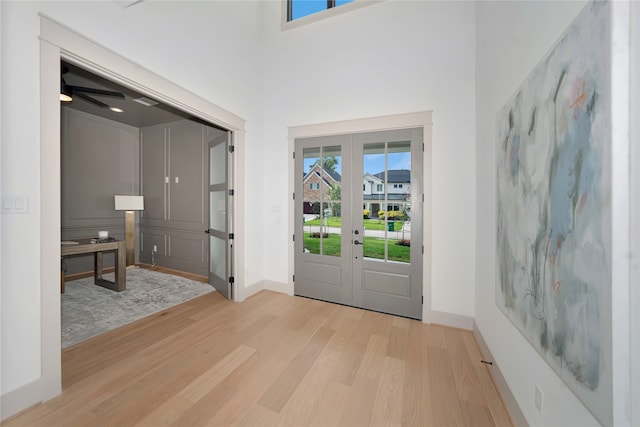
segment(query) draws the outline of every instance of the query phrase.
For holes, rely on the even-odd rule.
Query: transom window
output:
[[[353,2],[355,0],[287,0],[287,21],[290,21],[323,11],[349,3]]]

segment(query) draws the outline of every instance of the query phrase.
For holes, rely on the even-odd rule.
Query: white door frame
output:
[[[40,207],[41,227],[40,231],[41,347],[41,377],[23,388],[9,399],[12,407],[25,408],[33,404],[50,399],[61,393],[61,345],[59,275],[60,237],[60,108],[58,97],[60,80],[60,60],[64,59],[103,77],[152,97],[163,103],[173,106],[202,119],[232,131],[236,147],[233,169],[235,173],[234,182],[237,193],[243,194],[243,178],[241,173],[244,160],[244,145],[245,123],[243,119],[163,78],[72,30],[46,16],[41,13],[40,50],[40,156],[42,160],[40,170]],[[239,238],[235,243],[236,255],[234,269],[238,286],[236,300],[243,300],[244,244]],[[234,218],[237,233],[242,236],[243,199],[239,197],[235,199]]]
[[[640,305],[640,290],[637,285],[640,281],[640,123],[636,120],[640,113],[640,62],[640,2],[630,2],[630,61],[629,120],[630,130],[629,134],[630,164],[630,242],[631,264],[629,281],[630,295],[629,313],[630,327],[630,361],[636,361],[640,359],[640,313],[637,309]],[[640,402],[640,366],[636,363],[631,363],[631,385],[630,402]],[[631,425],[640,425],[640,405],[631,405]]]
[[[301,138],[380,131],[408,128],[423,128],[423,138],[424,142],[423,161],[424,210],[423,215],[423,240],[424,244],[423,265],[423,289],[424,303],[422,309],[422,323],[431,323],[431,259],[432,247],[431,243],[432,211],[431,205],[432,191],[432,110],[419,112],[325,123],[288,127],[288,147],[291,161],[289,169],[289,192],[293,195],[295,186],[295,167],[293,156],[295,149],[295,138]],[[288,252],[289,274],[289,280],[287,292],[292,296],[294,292],[294,284],[293,279],[295,263],[295,251],[293,239],[291,237]],[[293,197],[289,197],[288,211],[290,216],[288,227],[289,236],[293,236],[295,232],[295,207]]]

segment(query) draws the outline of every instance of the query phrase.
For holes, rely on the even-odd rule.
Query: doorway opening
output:
[[[223,128],[232,132],[235,146],[232,169],[235,192],[240,193],[243,188],[242,176],[237,173],[244,160],[244,131],[245,123],[243,119],[186,90],[131,61],[124,58],[45,16],[40,16],[41,29],[40,38],[40,129],[41,133],[40,152],[41,165],[40,184],[40,215],[41,219],[40,242],[40,267],[41,277],[40,292],[42,328],[41,333],[41,374],[36,386],[25,400],[24,406],[52,398],[61,393],[60,288],[58,282],[60,267],[60,193],[61,189],[60,148],[60,61],[63,60],[136,91],[160,102],[174,107],[196,118]],[[232,258],[236,283],[242,283],[244,267],[243,242],[239,240],[234,242],[234,250],[238,255]],[[243,230],[243,222],[236,220],[243,215],[243,201],[237,197],[232,215],[235,226],[234,231],[240,235]],[[240,286],[233,298],[243,300],[243,290]]]
[[[115,194],[140,196],[147,200],[142,210],[136,213],[135,236],[135,264],[175,270],[178,275],[192,275],[197,279],[191,292],[181,292],[186,286],[175,289],[157,273],[136,274],[137,280],[129,282],[122,299],[100,298],[100,291],[89,300],[80,292],[91,292],[71,285],[62,295],[63,346],[75,343],[104,331],[104,325],[118,326],[126,319],[135,319],[135,316],[119,315],[119,305],[126,304],[128,294],[143,292],[135,298],[146,302],[156,290],[140,282],[143,276],[168,285],[163,288],[167,294],[161,298],[177,303],[206,290],[196,282],[209,283],[230,298],[229,285],[221,285],[220,271],[224,272],[224,283],[233,275],[231,266],[226,264],[232,250],[225,235],[211,236],[209,219],[214,218],[215,226],[225,233],[231,229],[226,213],[232,206],[232,200],[226,196],[232,178],[228,175],[231,138],[230,131],[197,118],[65,61],[61,61],[61,88],[66,91],[71,99],[61,104],[61,239],[67,243],[98,236],[99,231],[107,231],[110,239],[124,240],[122,212],[114,210],[113,202]],[[68,280],[93,275],[93,254],[63,258],[63,270]],[[135,304],[127,311],[143,315],[153,306],[165,310],[167,304],[152,304],[146,309]],[[104,266],[107,272],[114,264],[114,252],[104,254]],[[214,179],[225,196],[207,191],[205,187]],[[210,149],[211,143],[216,145],[215,152]],[[78,298],[86,302],[79,305]],[[134,273],[129,267],[129,277]]]

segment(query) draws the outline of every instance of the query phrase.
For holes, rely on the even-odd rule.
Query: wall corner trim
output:
[[[514,425],[522,427],[530,426],[526,419],[508,385],[500,369],[482,335],[475,321],[473,321],[473,327],[472,331],[483,358],[494,362],[488,370],[493,381],[511,418]]]

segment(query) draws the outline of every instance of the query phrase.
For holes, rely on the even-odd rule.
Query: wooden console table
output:
[[[61,255],[63,258],[75,255],[93,253],[94,255],[94,276],[95,284],[109,289],[115,291],[120,292],[126,290],[126,273],[125,250],[125,241],[116,241],[101,243],[91,243],[91,239],[75,239],[79,244],[61,245]],[[103,278],[103,252],[115,251],[115,281],[113,282]],[[64,292],[64,277],[61,283],[61,292]]]

